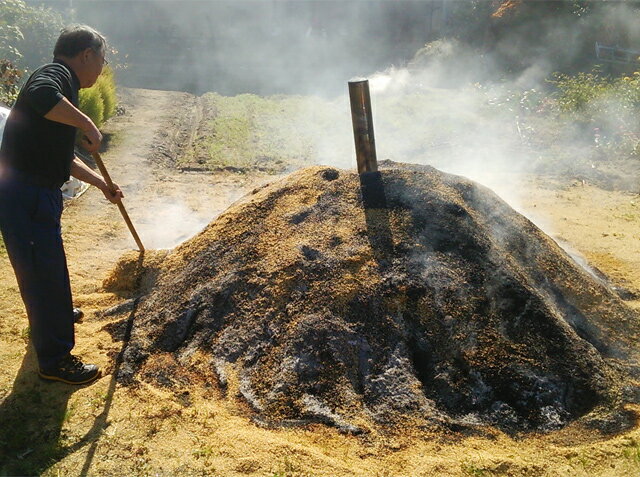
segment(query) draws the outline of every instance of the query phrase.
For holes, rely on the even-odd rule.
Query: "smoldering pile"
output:
[[[299,171],[279,182],[255,191],[210,224],[202,233],[169,253],[157,271],[157,280],[140,302],[119,378],[125,381],[150,380],[167,386],[214,380],[227,392],[242,396],[261,420],[273,423],[319,421],[354,431],[370,423],[491,424],[507,430],[554,429],[606,406],[620,408],[633,389],[620,387],[636,358],[629,344],[638,337],[637,317],[609,288],[574,263],[552,240],[489,190],[466,179],[429,168],[392,164],[393,168],[365,176],[322,166]]]

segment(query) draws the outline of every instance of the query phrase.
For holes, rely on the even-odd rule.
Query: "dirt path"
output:
[[[127,314],[103,317],[96,313],[125,299],[101,290],[101,283],[121,255],[136,247],[115,207],[108,204],[99,191],[92,189],[65,208],[63,229],[75,299],[88,313],[85,323],[77,327],[77,353],[104,367],[106,375],[92,386],[77,388],[41,382],[36,378],[33,354],[26,345],[28,338],[24,311],[7,257],[0,252],[0,398],[0,452],[0,473],[63,475],[262,475],[273,476],[334,475],[435,475],[478,476],[509,475],[616,476],[637,474],[640,470],[640,431],[614,436],[577,435],[571,427],[550,435],[530,435],[515,439],[499,433],[487,436],[437,435],[406,435],[401,432],[362,437],[346,436],[320,425],[304,429],[264,429],[252,423],[239,400],[223,398],[215,387],[204,385],[200,390],[150,387],[126,388],[116,384],[111,373],[123,344]],[[124,91],[121,98],[126,111],[104,129],[111,136],[108,150],[102,155],[113,178],[126,192],[125,204],[147,248],[170,247],[196,232],[245,192],[274,177],[231,174],[185,174],[168,166],[183,144],[191,139],[198,112],[198,102],[188,94],[143,90]],[[616,281],[640,290],[640,198],[636,195],[604,191],[588,186],[565,186],[533,180],[520,187],[523,209],[556,238],[564,240]]]

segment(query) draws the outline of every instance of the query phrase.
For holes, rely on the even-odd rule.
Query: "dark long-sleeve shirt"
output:
[[[59,59],[53,62],[42,66],[33,73],[22,88],[7,120],[0,150],[0,165],[14,169],[38,181],[53,186],[60,185],[69,179],[71,163],[74,157],[74,148],[76,128],[43,118],[64,96],[76,107],[78,104],[79,80],[71,68]]]

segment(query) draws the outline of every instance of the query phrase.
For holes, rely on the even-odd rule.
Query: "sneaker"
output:
[[[91,382],[100,377],[101,373],[98,367],[92,364],[85,364],[77,357],[70,354],[59,362],[57,367],[45,370],[39,369],[39,376],[45,380],[58,381],[70,384],[86,384]]]
[[[73,308],[73,315],[74,323],[82,323],[84,315],[84,312],[79,308]]]

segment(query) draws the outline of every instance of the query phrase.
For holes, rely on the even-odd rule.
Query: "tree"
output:
[[[0,0],[0,102],[11,105],[15,99],[20,81],[26,72],[34,69],[41,64],[51,60],[53,47],[61,29],[64,25],[64,21],[61,15],[53,10],[42,6],[31,7],[21,0]]]

